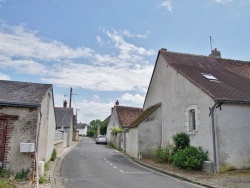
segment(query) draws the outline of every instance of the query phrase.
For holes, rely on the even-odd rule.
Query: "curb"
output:
[[[209,188],[219,188],[217,187],[203,183],[192,180],[176,174],[172,173],[168,171],[163,170],[147,164],[139,161],[137,160],[132,160],[136,163],[143,166],[155,171],[161,173],[175,178],[178,179],[188,182],[199,185]]]

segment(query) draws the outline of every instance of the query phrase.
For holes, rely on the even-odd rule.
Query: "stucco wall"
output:
[[[216,123],[217,126],[216,131],[217,138],[218,148],[217,147],[218,152],[219,170],[222,171],[228,170],[232,168],[250,168],[250,145],[249,147],[250,139],[250,105],[238,104],[222,104],[221,109],[217,108],[216,113],[218,117]]]
[[[162,146],[166,146],[173,143],[172,138],[173,134],[180,132],[187,132],[187,128],[185,125],[186,119],[185,112],[188,107],[192,105],[196,105],[199,111],[199,115],[197,120],[199,123],[198,132],[195,134],[190,136],[190,144],[194,146],[201,146],[205,151],[208,150],[209,158],[211,160],[213,160],[213,148],[211,128],[211,118],[209,115],[209,107],[213,107],[214,101],[210,97],[203,92],[168,65],[161,55],[160,55],[155,69],[155,73],[152,78],[151,83],[144,106],[144,110],[145,109],[157,103],[162,102],[162,115],[163,133]]]
[[[45,163],[50,160],[54,147],[54,141],[56,124],[55,119],[54,106],[53,99],[53,95],[51,90],[49,90],[47,94],[45,96],[42,102],[41,107],[41,111],[42,117],[40,126],[40,130],[39,149],[39,161],[45,161]]]
[[[107,141],[110,142],[111,140],[111,132],[110,128],[119,127],[119,125],[117,113],[115,107],[111,115],[109,123],[107,127],[107,135],[106,133]]]
[[[131,156],[137,158],[138,158],[138,129],[137,127],[135,128],[130,128],[128,133],[127,131],[126,133],[126,153]]]
[[[142,158],[148,158],[153,157],[155,156],[155,152],[160,145],[161,147],[162,133],[161,114],[161,107],[160,107],[148,117],[140,124],[138,128],[139,136],[139,151],[142,155]]]
[[[7,131],[5,148],[4,163],[4,169],[9,170],[14,173],[21,172],[22,169],[29,169],[34,172],[35,168],[35,152],[27,153],[20,153],[20,143],[36,143],[37,120],[38,115],[38,111],[36,108],[32,108],[10,107],[4,107],[0,109],[1,116],[8,115],[18,116],[17,120],[11,121],[7,120]]]

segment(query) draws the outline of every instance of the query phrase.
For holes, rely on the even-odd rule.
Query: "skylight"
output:
[[[212,81],[218,81],[218,79],[211,74],[203,73],[201,74],[209,80]]]

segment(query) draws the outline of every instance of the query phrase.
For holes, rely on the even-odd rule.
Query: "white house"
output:
[[[80,136],[86,136],[87,134],[87,124],[85,123],[80,123],[82,122],[78,123],[77,124],[76,128],[79,133]]]
[[[187,132],[190,136],[190,144],[193,146],[201,146],[204,151],[208,151],[209,158],[214,164],[215,171],[224,171],[234,168],[238,169],[250,167],[250,122],[250,62],[225,59],[220,57],[220,52],[215,49],[209,56],[204,56],[170,52],[165,49],[159,51],[143,107],[144,111],[154,105],[160,103],[161,107],[155,112],[162,113],[155,116],[162,131],[161,135],[158,133],[154,135],[161,138],[161,146],[166,146],[173,143],[172,138],[173,134],[180,132]],[[151,134],[153,131],[148,130]],[[150,129],[154,129],[153,125]]]

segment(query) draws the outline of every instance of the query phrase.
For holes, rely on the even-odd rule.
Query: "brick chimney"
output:
[[[67,103],[66,99],[63,103],[63,107],[66,108],[67,108]]]
[[[212,49],[211,55],[210,53],[209,57],[217,58],[221,58],[221,53],[219,50],[218,52],[216,47],[213,51]]]
[[[119,105],[119,101],[117,99],[115,105],[118,106]]]

